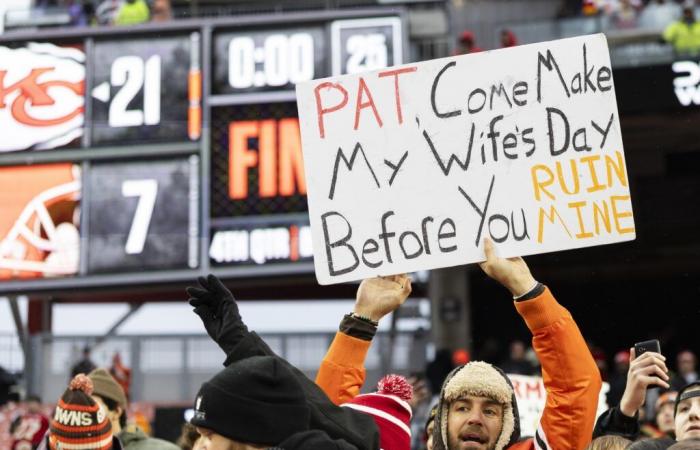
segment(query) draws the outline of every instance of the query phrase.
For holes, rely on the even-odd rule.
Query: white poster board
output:
[[[542,378],[538,376],[529,376],[508,374],[513,386],[518,405],[520,420],[521,432],[521,436],[534,436],[536,431],[546,403],[546,390]],[[600,416],[604,411],[608,409],[607,398],[607,394],[610,388],[609,383],[604,382],[601,388],[599,395],[598,408],[596,414],[596,418]]]
[[[635,229],[608,47],[604,35],[599,34],[435,60],[359,74],[316,80],[296,85],[317,280],[326,284],[483,261],[483,238],[491,237],[503,257],[541,253],[634,240]]]

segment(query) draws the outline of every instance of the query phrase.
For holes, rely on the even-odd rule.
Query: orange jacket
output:
[[[554,299],[548,288],[534,299],[514,303],[517,310],[534,336],[532,344],[542,365],[542,375],[547,394],[546,404],[535,438],[525,440],[511,446],[509,450],[542,449],[567,450],[580,450],[585,448],[590,441],[596,416],[599,394],[602,382],[601,377],[584,339],[570,313]],[[346,402],[358,394],[365,378],[364,362],[370,343],[338,332],[320,366],[316,382],[334,403],[339,404]]]

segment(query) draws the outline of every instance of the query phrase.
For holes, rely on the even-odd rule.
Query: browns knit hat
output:
[[[411,400],[413,393],[413,388],[404,377],[392,374],[386,376],[380,380],[377,386],[377,392],[368,394],[358,395],[349,402],[341,405],[372,416],[379,430],[380,440],[380,448],[395,450],[411,450],[411,434],[410,423],[412,415],[412,409],[407,402]]]
[[[115,402],[124,409],[127,407],[128,403],[127,398],[123,389],[112,376],[108,371],[103,368],[99,368],[90,372],[88,376],[92,382],[94,386],[93,394],[111,400]]]
[[[201,387],[195,401],[195,412],[191,422],[195,426],[205,428],[236,442],[263,445],[276,445],[293,435],[309,428],[310,412],[301,385],[292,372],[279,358],[271,356],[255,356],[235,362],[224,369]]]
[[[104,410],[90,396],[93,390],[93,385],[90,379],[84,374],[78,374],[70,383],[68,388],[59,400],[55,410],[54,416],[50,423],[49,438],[49,449],[54,450],[109,450],[113,448],[113,436],[110,422],[107,418]]]

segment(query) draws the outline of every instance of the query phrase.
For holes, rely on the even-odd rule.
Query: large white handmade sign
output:
[[[599,34],[429,61],[360,74],[316,80],[296,85],[317,279],[322,284],[463,264],[483,260],[483,238],[490,237],[496,244],[501,257],[525,255],[634,240],[635,230],[609,54],[605,36]]]

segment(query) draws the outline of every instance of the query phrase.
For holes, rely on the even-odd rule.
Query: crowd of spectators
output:
[[[424,374],[385,376],[370,393],[360,394],[366,377],[364,362],[380,321],[402,305],[411,292],[411,280],[405,275],[368,279],[359,284],[354,310],[343,318],[314,381],[271,350],[265,342],[245,325],[233,294],[213,274],[187,289],[190,302],[208,334],[225,354],[224,369],[203,385],[193,400],[194,414],[176,444],[152,438],[129,412],[128,370],[116,356],[110,369],[94,368],[87,347],[74,369],[88,371],[75,375],[49,415],[36,398],[28,398],[21,408],[14,408],[10,429],[12,450],[114,450],[325,449],[368,450],[456,450],[466,448],[493,450],[555,449],[559,450],[659,448],[663,449],[700,448],[700,387],[696,354],[687,350],[676,354],[675,365],[661,353],[650,351],[638,356],[633,348],[615,354],[615,368],[607,375],[604,364],[595,360],[597,351],[585,341],[572,316],[554,297],[548,288],[534,279],[521,258],[498,259],[492,244],[487,243],[483,271],[510,291],[512,304],[532,334],[532,351],[524,341],[512,340],[505,359],[475,361],[465,349],[439,351]],[[546,395],[538,426],[531,436],[522,436],[515,375],[541,375]],[[616,390],[609,393],[609,408],[596,419],[604,375]]]
[[[70,26],[123,25],[132,25],[150,22],[160,22],[172,19],[172,9],[170,0],[37,0],[35,7],[40,10],[53,9],[67,10],[70,17]]]
[[[677,56],[697,56],[700,52],[700,1],[684,0],[574,0],[564,3],[559,20],[595,20],[599,31],[637,30],[643,38],[639,41],[647,42],[647,35],[658,36],[657,42],[671,46]],[[457,35],[453,54],[458,55],[479,52],[485,50],[479,43],[478,36],[471,30],[464,30]],[[519,43],[514,31],[504,27],[500,32],[499,48],[511,47]],[[635,42],[632,38],[628,42]]]
[[[639,29],[653,31],[662,30],[661,40],[672,45],[675,51],[680,54],[698,54],[700,50],[700,23],[697,19],[700,7],[697,1],[689,0],[584,0],[581,13],[586,16],[599,16],[606,20],[609,28],[618,29]]]

